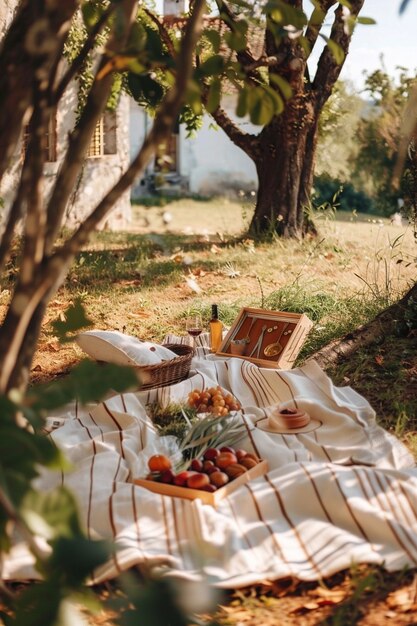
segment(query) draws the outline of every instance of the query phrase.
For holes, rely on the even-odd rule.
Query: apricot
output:
[[[207,474],[201,473],[196,473],[194,474],[188,478],[186,484],[188,488],[199,489],[200,489],[211,482]]]
[[[229,446],[224,446],[220,448],[220,452],[229,452],[233,454],[235,454],[235,449]]]
[[[232,480],[243,474],[247,471],[247,468],[243,465],[239,463],[234,463],[225,468],[225,471],[228,477]]]
[[[221,452],[215,459],[215,463],[219,469],[225,469],[227,466],[232,464],[237,463],[237,458],[235,454],[230,452]]]
[[[213,472],[218,470],[217,466],[215,465],[213,461],[209,460],[204,460],[203,463],[203,471],[208,474],[210,474]]]
[[[217,491],[217,487],[214,485],[210,483],[208,484],[203,486],[200,490],[212,493],[216,491]]]
[[[247,456],[248,452],[242,449],[237,449],[235,452],[237,459],[239,460],[246,456]]]
[[[229,479],[228,475],[224,472],[218,470],[212,473],[211,472],[209,479],[211,484],[215,485],[217,487],[221,487],[228,483]]]
[[[148,466],[151,472],[162,472],[166,470],[171,469],[172,465],[170,460],[167,456],[158,454],[150,457],[148,461]]]
[[[189,478],[196,472],[186,470],[179,473],[175,476],[174,477],[173,481],[175,485],[180,486],[185,486],[187,482],[188,478]]]
[[[258,463],[257,461],[247,455],[247,456],[244,457],[240,459],[239,463],[247,469],[251,469],[257,465]]]

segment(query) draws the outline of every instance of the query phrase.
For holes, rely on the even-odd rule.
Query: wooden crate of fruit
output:
[[[149,467],[151,471],[147,478],[135,478],[134,483],[158,494],[189,499],[200,499],[205,503],[215,507],[221,499],[227,496],[244,484],[267,473],[268,469],[267,461],[259,459],[255,455],[244,450],[227,447],[219,448],[208,448],[201,459],[194,459],[190,464],[190,469],[182,471],[177,474],[173,472],[169,459],[162,455],[155,455],[149,459]]]

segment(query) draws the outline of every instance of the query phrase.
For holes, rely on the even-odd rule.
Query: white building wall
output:
[[[193,137],[187,137],[187,132],[184,126],[180,126],[179,155],[178,153],[179,174],[188,181],[188,188],[190,192],[202,195],[208,195],[234,193],[241,190],[250,191],[257,189],[257,175],[254,163],[241,149],[236,146],[220,128],[216,128],[212,117],[205,114],[202,127]],[[140,148],[152,124],[152,120],[147,115],[145,111],[132,100],[130,108],[131,159],[135,156]],[[234,100],[230,96],[223,104],[230,116],[244,132],[257,134],[261,129],[234,115]],[[152,161],[147,167],[141,179],[136,182],[132,189],[132,198],[138,198],[146,192],[144,178],[154,170]]]
[[[210,116],[204,115],[202,128],[197,132],[195,137],[182,140],[180,155],[181,174],[189,178],[189,191],[203,195],[210,195],[241,191],[239,190],[250,191],[257,188],[257,175],[254,163],[247,155],[230,140],[223,130],[213,128],[214,122]],[[236,123],[244,132],[253,133],[259,132],[259,128],[255,127],[246,121],[236,117],[232,114],[233,109],[229,106],[229,114]],[[185,128],[180,129],[185,136]]]

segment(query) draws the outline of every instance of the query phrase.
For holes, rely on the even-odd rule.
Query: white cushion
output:
[[[148,342],[144,342],[134,337],[122,333],[118,331],[108,331],[94,330],[81,333],[77,336],[76,341],[83,351],[87,353],[89,356],[98,361],[108,362],[120,365],[138,365],[143,366],[155,364],[178,357],[174,352],[158,344]]]

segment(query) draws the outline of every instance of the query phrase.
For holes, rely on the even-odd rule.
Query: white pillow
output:
[[[160,345],[149,342],[144,342],[134,337],[122,333],[118,331],[105,331],[95,330],[81,333],[77,336],[76,341],[83,351],[87,353],[89,356],[98,361],[108,362],[120,365],[138,365],[143,366],[155,364],[178,357],[174,352]]]

